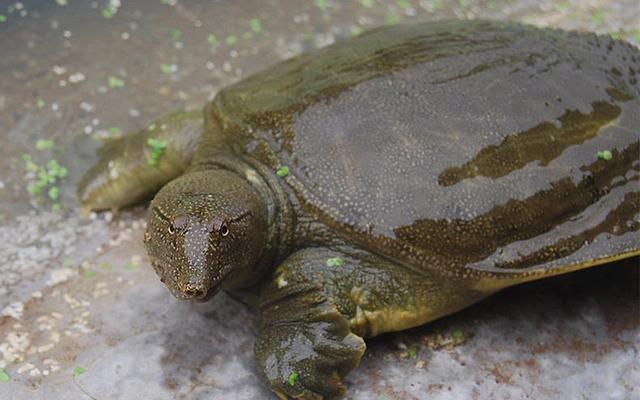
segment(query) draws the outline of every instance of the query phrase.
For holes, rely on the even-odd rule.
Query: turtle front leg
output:
[[[345,390],[342,379],[357,366],[365,350],[365,344],[362,338],[413,327],[456,311],[485,297],[489,294],[471,289],[471,283],[460,277],[454,279],[436,275],[425,271],[416,271],[365,251],[350,249],[311,248],[295,252],[277,268],[272,279],[262,290],[259,305],[261,315],[260,334],[256,344],[256,356],[262,375],[281,398],[318,399],[339,397]]]
[[[289,257],[277,270],[273,280],[262,291],[259,306],[261,317],[260,331],[255,350],[259,368],[272,389],[280,398],[315,399],[332,398],[340,395],[346,391],[342,379],[357,366],[366,348],[363,338],[352,333],[348,318],[341,311],[333,293],[325,287],[326,280],[331,278],[323,269],[327,259],[338,254],[322,249],[300,251]]]
[[[78,195],[84,211],[111,209],[116,210],[135,204],[152,195],[169,181],[183,173],[190,163],[201,139],[203,128],[203,116],[201,110],[191,112],[175,112],[158,120],[139,132],[109,141],[99,151],[99,160],[83,177],[78,187]]]

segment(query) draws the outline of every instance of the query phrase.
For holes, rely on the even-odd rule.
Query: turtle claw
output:
[[[270,325],[263,329],[256,345],[256,355],[262,373],[274,392],[282,399],[301,399],[310,400],[333,399],[341,396],[347,391],[342,379],[358,365],[366,347],[363,339],[349,331],[348,322],[335,310],[331,313],[318,316],[312,320],[284,321]]]

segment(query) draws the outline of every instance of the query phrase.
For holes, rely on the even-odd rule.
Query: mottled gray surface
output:
[[[252,351],[257,319],[239,304],[223,295],[204,305],[173,300],[148,267],[141,241],[144,222],[144,208],[132,209],[112,221],[110,213],[81,221],[73,193],[76,180],[94,158],[92,153],[102,137],[138,129],[166,111],[179,107],[196,109],[223,86],[280,59],[385,22],[484,17],[525,21],[539,25],[613,33],[639,44],[640,40],[640,4],[637,0],[615,1],[598,0],[550,1],[324,1],[124,1],[112,17],[104,10],[109,1],[36,1],[0,2],[0,169],[0,354],[0,399],[267,399],[272,397],[257,377]],[[552,398],[615,399],[640,399],[638,259],[510,289],[456,315],[416,329],[371,340],[360,369],[348,377],[349,399]],[[25,189],[38,178],[28,173],[22,154],[28,153],[37,165],[55,159],[71,172],[61,183],[61,200],[49,200],[46,195],[30,195]],[[53,149],[37,150],[38,139],[54,139]],[[54,203],[60,203],[62,211],[50,212]]]

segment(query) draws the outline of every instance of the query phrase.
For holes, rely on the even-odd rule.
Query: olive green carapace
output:
[[[512,23],[468,21],[440,22],[382,28],[288,60],[222,90],[200,113],[176,113],[153,125],[164,127],[155,133],[147,129],[107,147],[98,165],[86,175],[79,192],[86,209],[120,208],[159,191],[151,203],[145,242],[153,267],[177,298],[207,300],[222,287],[257,310],[262,320],[255,350],[260,372],[277,396],[309,399],[330,398],[344,394],[343,377],[357,366],[365,350],[363,338],[416,326],[464,308],[505,287],[640,254],[640,52],[629,44],[602,36],[536,28]],[[148,138],[167,140],[167,151],[149,163]]]

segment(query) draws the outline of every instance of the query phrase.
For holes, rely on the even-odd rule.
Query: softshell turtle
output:
[[[138,133],[107,144],[98,163],[85,177],[78,192],[86,209],[115,209],[133,204],[158,191],[150,205],[145,242],[152,266],[173,294],[180,299],[208,300],[222,287],[257,309],[262,320],[255,350],[260,372],[278,396],[310,399],[334,397],[345,391],[343,377],[357,365],[365,350],[364,338],[417,326],[461,309],[507,287],[640,254],[640,157],[640,52],[630,44],[604,36],[538,28],[514,23],[466,21],[429,23],[380,28],[278,64],[226,88],[200,112],[171,114]],[[149,139],[162,143],[160,152]]]

